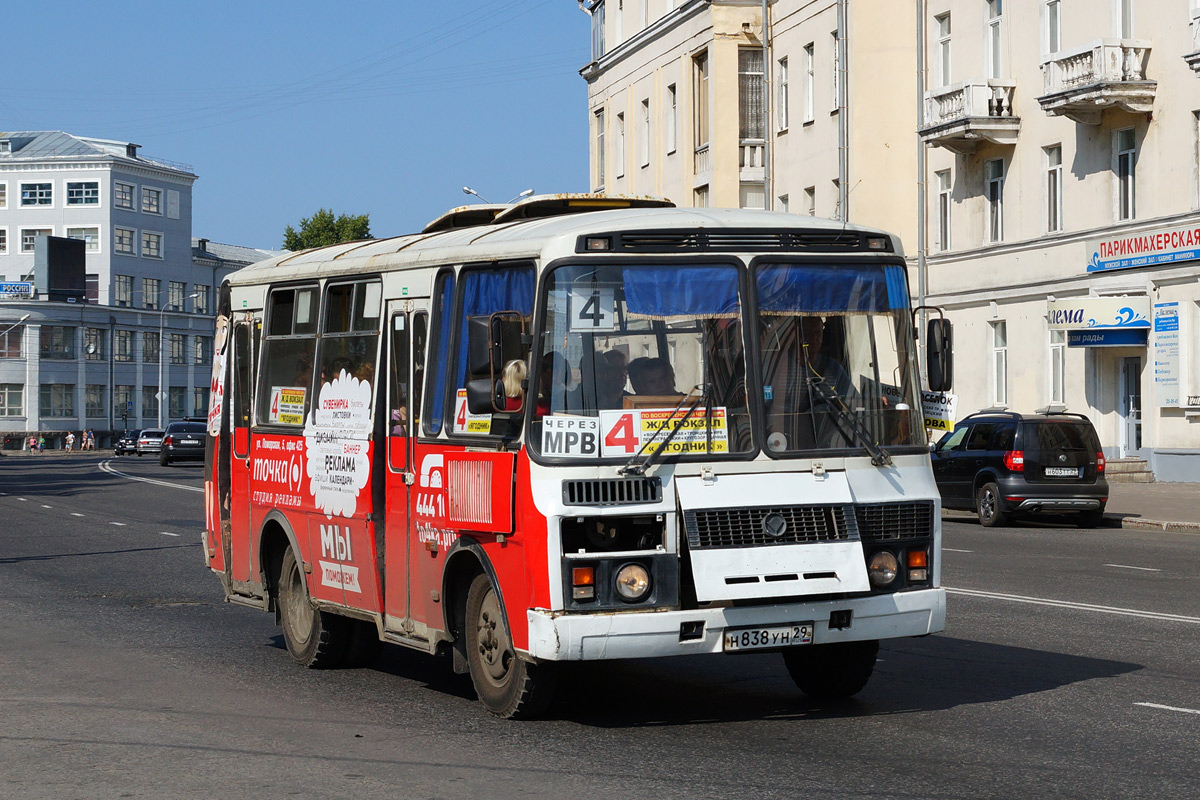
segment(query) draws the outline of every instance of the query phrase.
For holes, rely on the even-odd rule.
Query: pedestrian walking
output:
[[[29,446],[29,451],[31,454],[37,452],[37,437],[30,437],[28,442]]]
[[[67,453],[72,452],[74,444],[76,440],[76,436],[73,432],[69,432],[66,437],[66,449]]]
[[[90,451],[95,451],[95,441],[94,432],[90,429],[84,433],[84,439],[82,449]]]
[[[45,436],[38,436],[38,450],[39,454],[44,452],[45,444]]]

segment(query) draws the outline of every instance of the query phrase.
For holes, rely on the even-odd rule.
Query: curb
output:
[[[1101,527],[1116,529],[1139,530],[1150,530],[1172,532],[1200,533],[1200,522],[1159,520],[1125,515],[1114,512],[1105,515]],[[973,520],[977,517],[973,512],[954,509],[942,509],[943,518],[955,521]]]

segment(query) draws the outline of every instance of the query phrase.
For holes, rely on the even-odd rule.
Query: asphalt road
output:
[[[547,720],[523,723],[494,720],[474,701],[470,683],[438,660],[389,646],[373,669],[306,671],[291,664],[271,615],[222,603],[218,582],[203,569],[199,540],[203,517],[199,467],[162,468],[148,459],[49,456],[0,458],[0,796],[7,798],[440,797],[547,797],[1114,798],[1196,798],[1200,787],[1200,535],[1110,529],[1085,532],[1054,525],[992,530],[957,521],[946,523],[944,583],[951,589],[948,629],[937,636],[884,643],[875,677],[856,701],[827,706],[808,701],[795,689],[776,654],[589,664],[570,672],[566,690]]]

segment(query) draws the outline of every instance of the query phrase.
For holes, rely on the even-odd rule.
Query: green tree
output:
[[[320,209],[309,218],[302,218],[299,224],[299,232],[289,224],[285,229],[283,247],[288,250],[295,251],[325,246],[342,242],[354,241],[372,238],[369,227],[369,214],[353,216],[343,214],[335,216],[331,209]]]

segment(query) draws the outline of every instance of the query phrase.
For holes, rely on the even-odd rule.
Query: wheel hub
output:
[[[494,592],[489,592],[485,598],[480,609],[477,629],[479,654],[490,680],[496,683],[501,683],[508,673],[511,656],[508,638],[501,618],[499,605]]]

